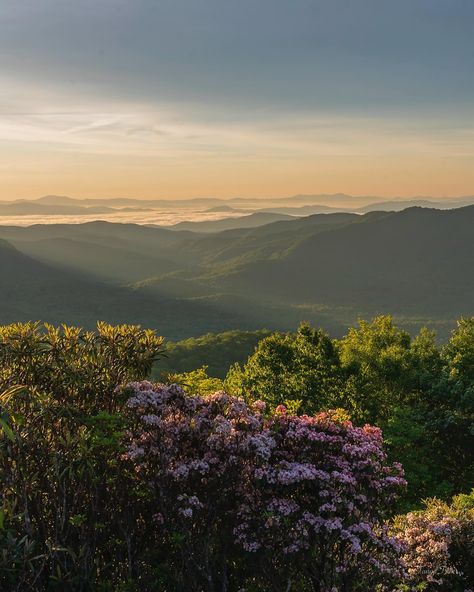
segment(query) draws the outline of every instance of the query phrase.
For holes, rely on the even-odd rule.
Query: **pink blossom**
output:
[[[249,406],[243,400],[221,391],[205,397],[188,396],[176,385],[152,385],[146,382],[129,384],[128,411],[135,418],[136,430],[131,435],[126,456],[137,468],[150,489],[148,494],[153,504],[153,514],[167,517],[162,522],[155,520],[156,525],[173,537],[178,533],[186,542],[185,548],[204,563],[219,549],[213,538],[217,533],[225,540],[234,542],[241,552],[258,556],[260,565],[274,566],[292,573],[301,565],[306,570],[323,564],[327,580],[343,587],[343,575],[349,572],[379,581],[388,581],[402,572],[399,560],[400,546],[389,534],[381,516],[405,484],[400,465],[387,464],[380,430],[371,426],[355,427],[350,423],[335,420],[330,412],[300,417],[291,415],[283,405],[276,408],[274,415],[263,417],[264,405],[258,401]],[[443,552],[440,544],[436,552]]]

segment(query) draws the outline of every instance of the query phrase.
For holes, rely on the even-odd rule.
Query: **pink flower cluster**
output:
[[[356,577],[361,565],[365,565],[365,573],[371,572],[373,581],[378,581],[381,576],[396,579],[401,576],[399,542],[389,534],[384,522],[385,512],[406,484],[400,464],[388,466],[382,444],[381,430],[368,426],[359,429],[348,422],[334,421],[331,414],[322,413],[313,417],[299,417],[288,415],[281,410],[264,425],[275,441],[271,459],[256,468],[254,474],[253,499],[241,509],[235,533],[240,543],[248,550],[267,550],[269,557],[286,557],[288,568],[298,556],[302,560],[295,563],[307,573],[307,579],[312,582],[328,580],[342,582],[345,578]]]
[[[385,514],[405,484],[401,467],[387,464],[380,430],[369,426],[361,428],[337,420],[328,412],[312,417],[291,415],[281,406],[269,419],[263,417],[264,405],[259,403],[249,407],[242,399],[220,392],[205,397],[187,396],[177,385],[155,385],[145,382],[129,385],[128,408],[136,420],[136,428],[130,439],[127,456],[148,485],[152,503],[151,514],[160,517],[159,526],[186,538],[186,551],[196,563],[207,560],[217,548],[219,555],[246,552],[259,559],[264,570],[296,570],[296,577],[312,584],[318,581],[318,589],[337,590],[351,577],[369,577],[374,581],[385,581],[400,575],[400,544],[390,536],[384,523]]]
[[[424,590],[434,591],[455,590],[468,590],[467,586],[473,586],[474,565],[473,561],[474,551],[472,546],[474,531],[473,512],[453,512],[448,506],[437,500],[431,500],[426,509],[399,517],[396,523],[396,533],[403,547],[403,553],[402,558],[406,567],[408,582],[415,588],[420,585],[424,585]]]
[[[427,520],[422,514],[410,513],[407,517],[407,527],[399,538],[406,544],[404,557],[407,567],[408,575],[415,580],[420,574],[429,582],[442,583],[442,573],[446,571],[449,564],[449,545],[451,541],[453,524],[451,520],[445,517],[434,521]]]

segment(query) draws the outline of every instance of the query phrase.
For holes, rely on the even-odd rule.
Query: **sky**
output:
[[[83,197],[189,198],[194,197],[273,197],[304,193],[338,193],[388,196],[457,196],[474,194],[474,1],[466,0],[0,0],[0,199],[34,198],[48,193]]]

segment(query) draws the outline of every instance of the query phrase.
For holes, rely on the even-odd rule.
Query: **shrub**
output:
[[[213,393],[222,390],[223,382],[221,379],[209,376],[207,372],[208,370],[207,366],[202,367],[188,372],[184,372],[180,374],[168,374],[165,378],[165,382],[179,384],[187,394],[199,394],[204,395]]]
[[[400,467],[387,465],[380,430],[371,427],[355,428],[349,421],[340,421],[328,414],[298,417],[289,415],[280,407],[268,420],[263,417],[264,404],[258,401],[250,407],[241,399],[219,392],[207,397],[187,396],[180,387],[134,383],[129,388],[128,407],[137,422],[126,455],[147,488],[143,511],[154,524],[156,536],[163,537],[176,582],[187,590],[224,590],[242,588],[244,573],[252,589],[275,590],[306,589],[318,591],[367,589],[367,585],[387,585],[399,576],[398,543],[388,533],[383,521],[404,483]]]
[[[99,321],[96,332],[89,331],[85,332],[78,328],[65,326],[57,328],[47,324],[43,326],[38,323],[16,324],[0,327],[0,392],[13,385],[24,385],[31,394],[44,396],[60,405],[73,407],[76,411],[83,410],[89,414],[105,410],[112,412],[117,408],[117,398],[114,392],[115,387],[135,379],[143,379],[149,376],[153,363],[162,352],[163,339],[150,330],[144,330],[137,326],[112,326]]]
[[[322,592],[391,591],[463,592],[474,587],[474,494],[456,496],[451,505],[432,499],[423,510],[396,519],[391,533],[387,525],[404,482],[400,465],[388,461],[379,428],[353,425],[344,409],[297,416],[306,407],[340,402],[338,390],[341,378],[337,352],[329,338],[303,325],[296,336],[279,336],[265,341],[246,371],[258,387],[246,400],[215,390],[223,382],[208,377],[205,368],[179,376],[184,385],[154,385],[143,381],[162,349],[162,338],[136,327],[99,325],[96,333],[29,323],[0,328],[0,591],[5,592],[139,592],[238,592]],[[420,334],[403,356],[404,335],[394,351],[395,359],[410,360],[412,379],[395,371],[385,392],[402,393],[409,381],[408,395],[391,399],[386,419],[390,453],[407,459],[409,472],[419,479],[412,491],[419,497],[428,486],[446,495],[457,478],[466,488],[472,479],[470,442],[472,431],[470,356],[472,324],[464,322],[440,357],[430,334]],[[369,375],[374,398],[391,357],[386,354],[383,365]],[[254,398],[258,390],[265,394],[267,404]],[[425,467],[418,467],[420,450],[425,458]],[[376,347],[368,358],[378,357]],[[287,407],[276,403],[289,399]]]
[[[474,585],[474,491],[469,495],[460,495],[455,497],[451,505],[436,499],[427,500],[425,509],[398,517],[395,522],[395,532],[405,548],[403,558],[406,565],[408,578],[407,582],[411,587],[432,592],[463,592]]]
[[[2,519],[0,526],[0,590],[88,590],[95,586],[99,572],[104,581],[113,576],[118,580],[127,578],[134,572],[136,545],[132,545],[137,525],[128,499],[124,500],[131,478],[119,463],[126,418],[120,413],[121,401],[116,386],[133,378],[144,379],[161,350],[162,339],[137,327],[113,327],[99,323],[97,332],[82,333],[79,329],[65,327],[61,329],[31,323],[0,328],[0,378],[5,393],[0,398],[0,508]]]

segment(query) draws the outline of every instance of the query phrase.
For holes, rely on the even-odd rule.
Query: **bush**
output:
[[[223,380],[208,376],[208,369],[206,365],[202,367],[189,372],[184,372],[180,374],[169,374],[165,376],[165,382],[179,384],[187,394],[200,394],[202,395],[211,394],[223,389]]]
[[[162,339],[137,327],[113,327],[99,323],[97,332],[82,333],[79,329],[65,327],[61,329],[33,324],[7,326],[0,329],[0,380],[4,390],[0,400],[0,566],[0,590],[93,590],[99,576],[105,582],[113,574],[116,579],[125,579],[133,572],[135,557],[128,553],[138,525],[129,504],[130,499],[125,500],[131,478],[119,464],[126,421],[120,411],[122,405],[116,386],[133,378],[142,379],[147,375],[153,362],[161,352]]]
[[[404,483],[400,467],[387,465],[380,430],[371,427],[357,428],[328,414],[313,417],[288,415],[282,407],[266,421],[262,413],[265,404],[258,401],[250,407],[241,399],[219,392],[204,398],[186,396],[181,387],[137,383],[130,385],[130,397],[127,404],[137,423],[126,454],[147,490],[143,498],[143,512],[154,525],[155,537],[163,539],[177,590],[238,590],[245,581],[255,589],[272,590],[306,589],[315,591],[344,590],[367,590],[367,586],[387,585],[400,576],[397,541],[388,535],[384,520]]]
[[[407,570],[407,584],[413,588],[434,592],[463,592],[474,585],[474,491],[469,495],[460,495],[455,497],[451,505],[436,499],[427,500],[425,509],[398,517],[395,522],[395,532],[405,548],[403,557]]]

